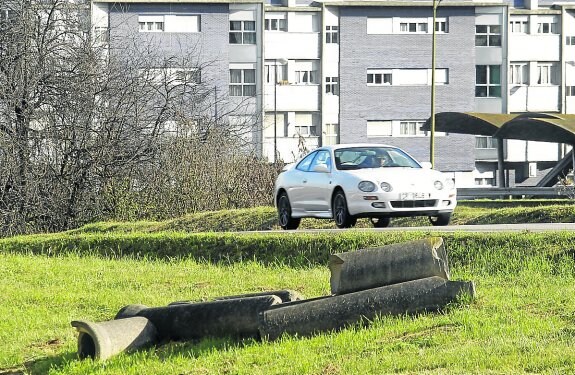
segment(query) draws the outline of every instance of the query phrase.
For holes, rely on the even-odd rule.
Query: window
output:
[[[266,18],[265,21],[265,30],[268,31],[287,31],[287,20],[284,18]]]
[[[296,60],[294,69],[295,77],[295,83],[304,85],[305,84],[320,84],[317,67],[318,65],[318,61],[314,61]]]
[[[575,45],[575,36],[566,36],[566,45]]]
[[[566,86],[566,96],[575,96],[575,86]]]
[[[279,62],[271,61],[266,61],[264,69],[264,75],[265,83],[269,84],[282,83],[286,81],[287,75],[287,64],[280,64]],[[277,77],[273,76],[277,73]]]
[[[387,137],[392,136],[392,121],[368,120],[367,123],[367,137]]]
[[[176,84],[187,85],[201,84],[201,71],[198,69],[177,69],[173,71],[174,81]]]
[[[229,44],[256,44],[256,28],[255,21],[230,21]]]
[[[165,15],[165,32],[200,32],[200,15]]]
[[[475,46],[501,46],[501,25],[476,25]]]
[[[528,84],[529,72],[529,67],[527,63],[510,63],[509,78],[509,83],[516,85],[524,85]]]
[[[476,136],[475,141],[475,147],[478,149],[493,149],[497,148],[497,139],[489,136]]]
[[[306,113],[300,112],[295,114],[295,118],[294,133],[293,135],[297,136],[301,135],[302,136],[317,136],[317,126],[319,118],[316,114],[312,113]]]
[[[558,26],[556,22],[538,22],[538,24],[537,33],[542,34],[557,34],[558,32]]]
[[[163,32],[165,23],[164,22],[164,16],[157,15],[153,16],[139,16],[138,18],[139,28],[139,32]]]
[[[558,84],[558,67],[556,63],[537,63],[537,85],[554,85]]]
[[[330,171],[331,169],[331,163],[330,152],[325,150],[321,150],[319,151],[318,151],[309,168],[309,171],[313,171],[315,166],[319,165],[323,164],[327,166]]]
[[[317,152],[314,152],[312,153],[306,157],[300,162],[298,164],[296,167],[297,170],[304,171],[308,171],[309,168],[312,161],[317,154]]]
[[[333,145],[337,144],[337,140],[339,128],[338,124],[330,123],[324,125],[324,130],[323,134],[324,134],[323,144],[326,145]]]
[[[256,88],[255,69],[230,69],[230,96],[244,96],[246,97],[255,96]]]
[[[528,24],[527,20],[512,20],[511,22],[510,20],[510,25],[509,29],[511,33],[521,33],[525,34],[528,33]]]
[[[339,43],[338,38],[338,26],[326,26],[326,43],[332,43],[336,44]]]
[[[427,33],[427,26],[428,26],[427,22],[400,22],[400,32],[403,33]]]
[[[335,95],[339,95],[338,77],[326,77],[326,93]]]
[[[96,43],[107,44],[109,41],[109,31],[107,27],[96,26],[94,29],[94,40]]]
[[[380,85],[392,85],[392,74],[391,70],[381,70],[367,69],[367,86]]]
[[[499,65],[476,65],[476,88],[475,97],[501,97],[501,76],[500,71],[501,69]]]
[[[446,19],[444,20],[436,20],[435,27],[435,31],[441,33],[447,33],[448,31],[448,24]]]
[[[425,134],[425,132],[420,130],[420,128],[424,125],[425,121],[401,121],[400,124],[400,135],[406,136],[407,135],[420,135]]]

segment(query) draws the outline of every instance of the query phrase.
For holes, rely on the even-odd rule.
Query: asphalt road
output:
[[[556,231],[575,231],[575,223],[528,223],[526,224],[498,224],[476,225],[461,225],[439,226],[400,227],[378,228],[358,228],[349,230],[366,231],[413,231],[436,232],[455,232],[459,231],[472,232],[533,232]],[[296,232],[317,232],[342,231],[342,229],[333,228],[335,229],[298,229],[294,231],[258,231],[258,233],[274,233],[281,232],[285,233]]]

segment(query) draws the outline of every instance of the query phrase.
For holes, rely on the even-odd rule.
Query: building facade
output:
[[[93,2],[92,20],[95,28],[105,29],[117,43],[134,33],[144,43],[154,39],[166,57],[199,48],[211,64],[202,73],[202,79],[212,80],[215,91],[245,109],[241,115],[235,114],[228,119],[231,124],[242,116],[254,119],[250,140],[258,145],[261,155],[271,161],[293,162],[304,152],[324,144],[363,142],[399,145],[421,161],[429,160],[430,136],[419,128],[431,115],[431,62],[433,33],[436,41],[435,112],[474,112],[507,113],[535,112],[572,113],[575,109],[575,1],[554,2],[546,0],[508,0],[484,2],[447,0],[436,2],[437,10],[434,24],[432,1],[341,1],[275,0],[261,1],[230,0],[214,2],[193,0],[173,2],[144,0],[117,2],[102,0]],[[496,185],[497,154],[496,141],[489,137],[435,132],[435,168],[452,174],[458,186]],[[567,152],[566,145],[530,141],[504,140],[505,164],[508,185],[533,185]]]

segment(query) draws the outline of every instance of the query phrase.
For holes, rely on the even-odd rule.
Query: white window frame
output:
[[[476,25],[475,30],[475,47],[502,47],[502,25],[497,25],[491,24],[493,25]],[[479,37],[485,37],[485,45],[477,43]],[[494,43],[492,40],[492,37],[498,37],[498,43]],[[478,31],[478,27],[486,27],[485,31]]]
[[[568,45],[574,46],[575,44],[575,36],[566,36],[565,39],[566,37],[565,42],[565,44]]]
[[[393,78],[391,69],[371,69],[367,68],[367,86],[388,86],[393,84]]]
[[[250,20],[229,20],[229,44],[240,45],[253,45],[257,43],[257,28],[256,21]],[[236,40],[232,41],[232,35],[240,36],[241,40]],[[240,29],[232,29],[234,24],[236,24],[239,23]],[[253,25],[253,29],[251,29],[251,26],[246,28],[248,24]]]
[[[266,17],[264,21],[264,30],[268,31],[277,32],[287,32],[288,30],[286,14],[284,13],[276,14],[272,14],[266,13]]]
[[[436,18],[435,29],[436,33],[447,33],[449,32],[449,28],[448,19],[446,18]]]
[[[296,60],[293,66],[294,68],[294,78],[293,83],[297,85],[317,85],[321,84],[318,67],[319,63],[317,60]]]
[[[502,95],[501,90],[502,86],[501,79],[502,70],[500,65],[486,65],[480,64],[482,65],[476,65],[476,80],[475,84],[476,92],[475,97],[482,98],[491,98],[495,97],[500,98]],[[478,67],[485,67],[486,71],[486,83],[477,83],[477,71]],[[491,82],[491,78],[493,74],[492,70],[496,67],[499,68],[499,83],[495,83]],[[486,87],[486,96],[477,96],[477,87]],[[490,95],[493,88],[499,88],[499,95]]]
[[[230,96],[241,97],[254,97],[256,94],[256,69],[229,68],[230,74],[229,90]],[[233,78],[232,74],[236,73],[240,72],[240,80],[236,82],[232,82]],[[253,73],[253,82],[247,81],[245,76],[252,76]],[[240,88],[242,95],[238,95],[234,92],[236,88]]]
[[[558,67],[556,63],[550,62],[537,62],[537,80],[536,84],[539,85],[546,86],[557,85],[556,80],[557,71]]]
[[[509,84],[516,85],[529,85],[529,63],[525,62],[514,62],[510,64],[509,71]]]
[[[323,129],[323,145],[333,145],[337,144],[338,138],[339,128],[339,124],[337,123],[325,123]]]
[[[406,34],[427,34],[429,29],[428,20],[418,19],[411,19],[413,20],[406,19],[402,19],[399,23],[399,33]]]
[[[489,136],[476,136],[475,139],[475,148],[478,149],[496,149],[497,147],[497,139],[493,137]]]
[[[575,96],[575,86],[566,86],[565,90],[566,90],[565,96],[571,97]]]
[[[294,114],[293,136],[316,137],[318,136],[319,117],[317,113],[309,112],[297,112]],[[311,118],[311,122],[308,123],[304,122],[300,122],[300,118],[305,116]]]
[[[162,15],[138,15],[138,25],[139,23],[138,32],[165,32],[165,17]]]
[[[550,34],[558,34],[559,32],[558,28],[558,24],[557,22],[549,21],[541,21],[537,23],[537,34],[545,34],[543,35]]]
[[[326,94],[330,94],[332,95],[339,96],[339,78],[337,77],[325,77],[325,82],[326,88],[325,90]]]
[[[287,79],[287,63],[282,65],[279,61],[277,62],[274,60],[266,60],[264,68],[264,82],[267,84],[274,84],[278,83],[279,84],[285,82]],[[277,82],[275,78],[274,79],[274,74],[276,74],[276,65],[277,67]]]
[[[528,26],[529,24],[527,20],[510,20],[509,25],[509,31],[510,33],[519,34],[527,34],[529,30],[528,31]]]
[[[339,26],[335,25],[328,25],[324,28],[326,28],[326,37],[325,35],[326,40],[326,44],[339,44]]]
[[[425,136],[426,132],[419,129],[425,124],[425,120],[403,120],[399,122],[399,136],[407,137],[412,136]]]

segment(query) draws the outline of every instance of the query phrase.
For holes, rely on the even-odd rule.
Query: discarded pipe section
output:
[[[332,294],[343,294],[375,287],[389,285],[433,276],[437,276],[449,280],[449,274],[448,257],[441,237],[432,237],[427,239],[389,245],[377,248],[363,249],[356,251],[330,255],[329,266],[331,273],[330,283]]]
[[[281,290],[219,297],[210,302],[177,301],[162,307],[148,307],[144,305],[127,305],[118,312],[113,320],[97,323],[85,321],[73,321],[72,325],[78,330],[78,354],[80,358],[106,359],[116,354],[172,340],[193,340],[208,337],[246,337],[276,339],[285,333],[305,336],[317,333],[341,329],[352,324],[368,321],[379,315],[397,315],[439,310],[462,295],[475,296],[474,284],[470,281],[449,281],[449,270],[447,253],[442,237],[433,237],[422,240],[414,241],[330,255],[329,261],[331,295],[307,299],[292,290]]]
[[[277,339],[284,333],[306,336],[316,333],[340,329],[359,322],[365,319],[371,320],[378,315],[392,315],[411,314],[426,311],[435,311],[456,299],[458,295],[465,294],[474,295],[474,287],[472,282],[448,281],[442,278],[436,276],[355,292],[288,306],[275,306],[262,313],[262,319],[260,329],[260,335],[271,340]]]

